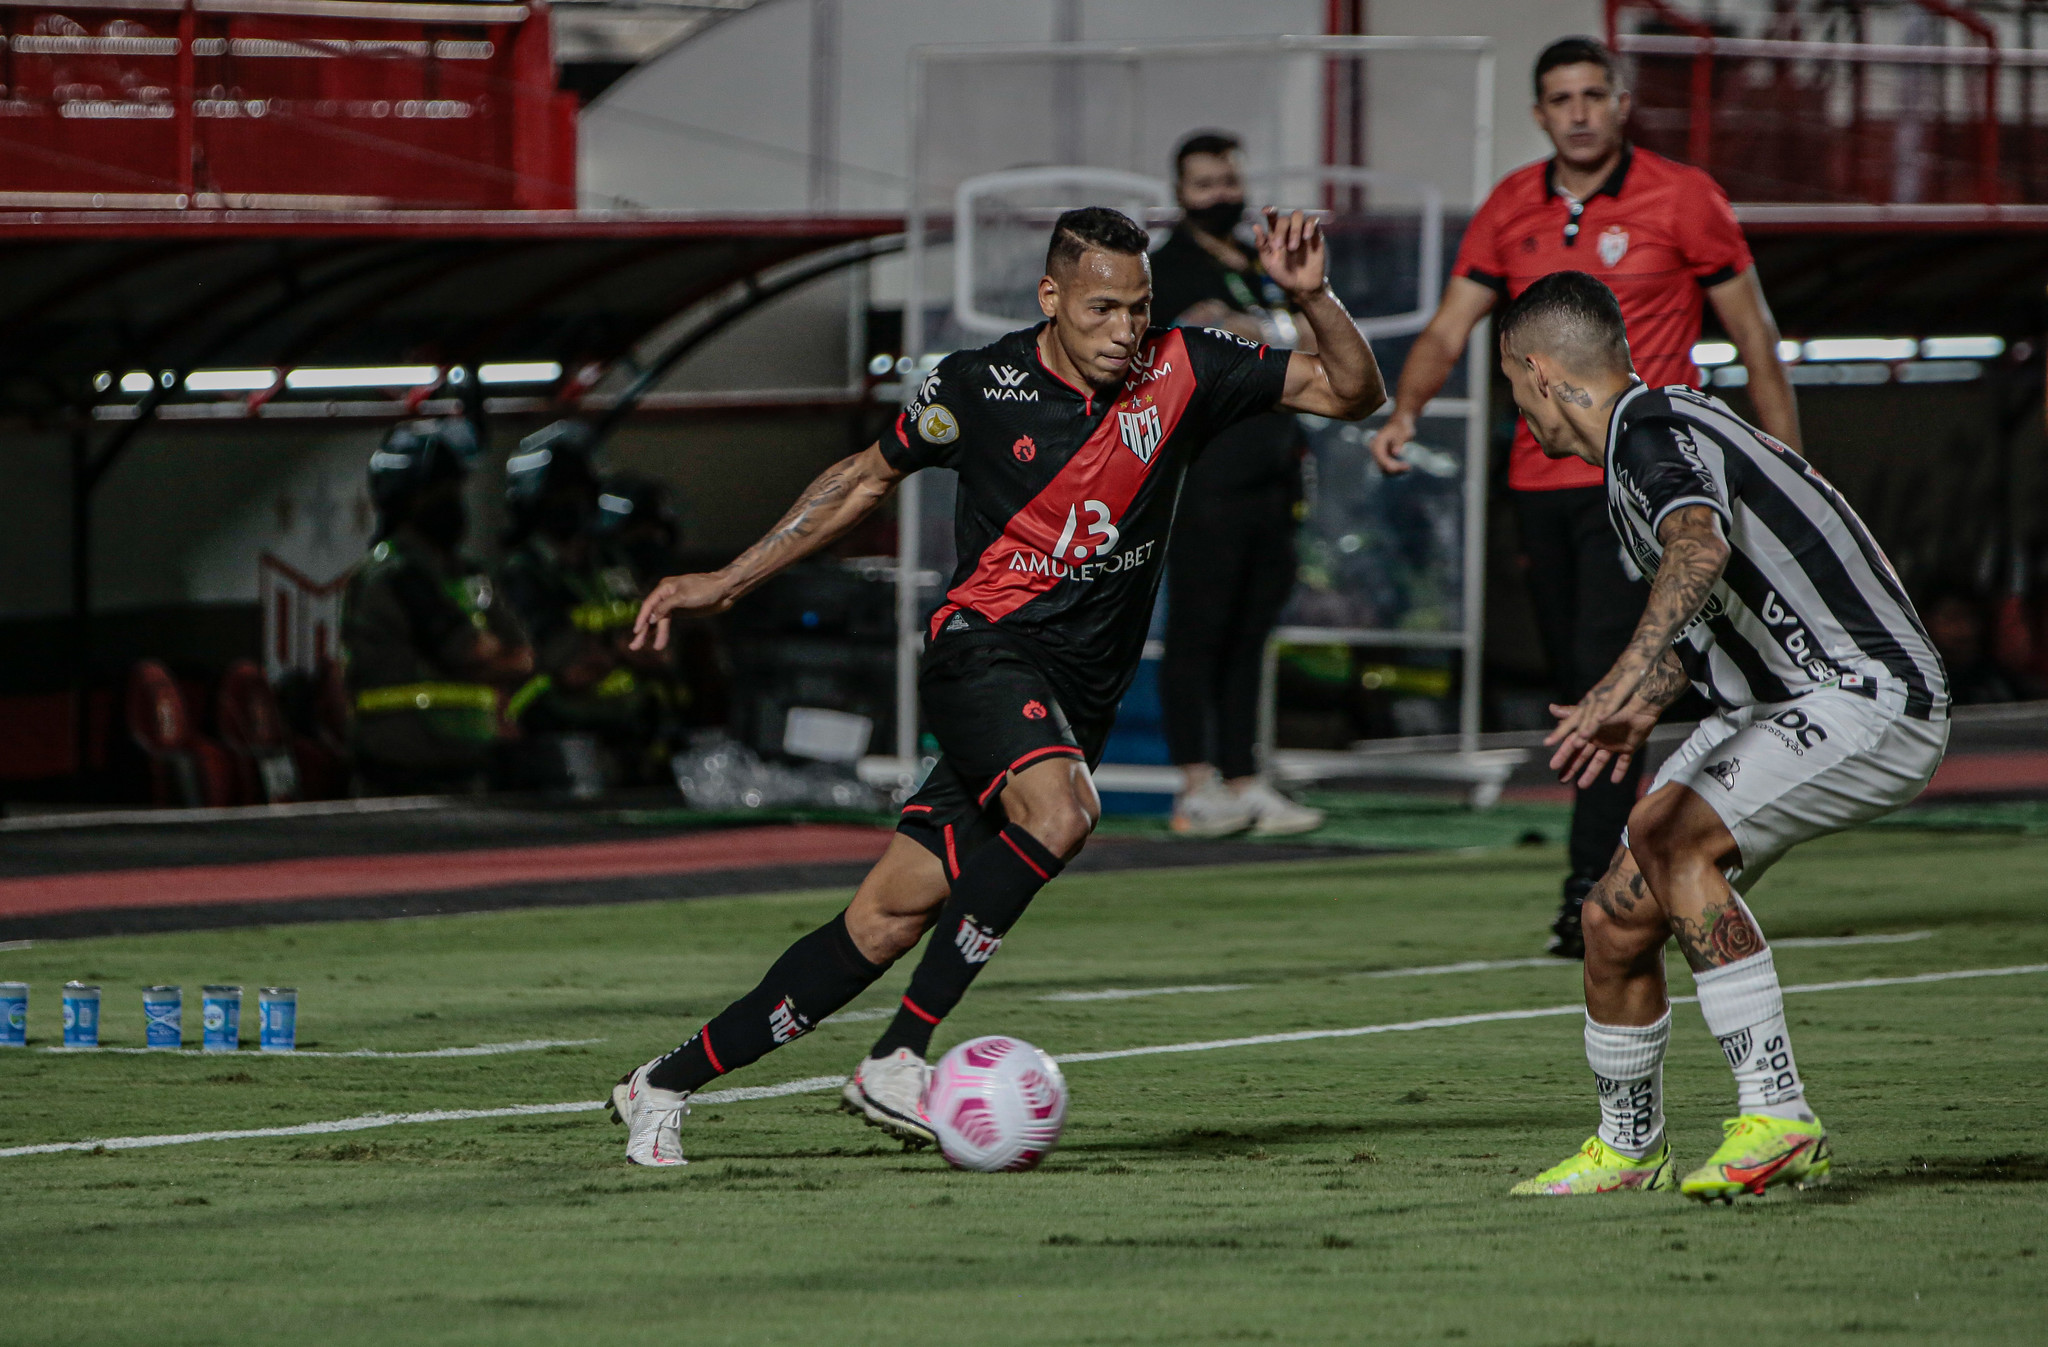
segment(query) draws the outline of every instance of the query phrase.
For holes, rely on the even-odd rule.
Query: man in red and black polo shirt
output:
[[[1282,350],[1217,329],[1151,328],[1147,234],[1114,210],[1069,211],[1056,223],[1038,295],[1046,323],[942,360],[882,441],[821,475],[772,532],[719,573],[666,578],[642,606],[635,639],[664,644],[670,616],[722,611],[775,573],[846,534],[907,474],[932,465],[957,470],[957,566],[944,604],[931,616],[919,678],[922,713],[943,754],[902,815],[897,834],[846,910],[787,950],[758,985],[673,1051],[628,1073],[612,1095],[635,1164],[678,1165],[679,1124],[690,1092],[804,1034],[858,995],[933,930],[896,1017],[844,1088],[847,1109],[909,1141],[934,1139],[922,1111],[930,1038],[1034,896],[1081,849],[1101,810],[1089,775],[1141,657],[1180,485],[1190,460],[1222,429],[1277,407],[1357,421],[1380,405],[1385,390],[1369,348],[1325,280],[1325,246],[1317,224],[1298,213],[1256,231],[1261,263],[1317,337],[1318,355]]]
[[[1740,229],[1724,194],[1706,173],[1630,145],[1623,136],[1631,104],[1609,51],[1595,39],[1572,36],[1549,45],[1535,63],[1535,119],[1554,144],[1556,155],[1515,171],[1499,183],[1469,224],[1438,311],[1403,364],[1394,409],[1371,446],[1379,466],[1390,475],[1408,471],[1400,451],[1415,436],[1417,420],[1462,356],[1471,331],[1489,312],[1549,273],[1583,270],[1602,280],[1619,298],[1636,368],[1650,386],[1701,385],[1690,351],[1700,335],[1704,304],[1710,302],[1748,372],[1748,389],[1761,427],[1796,449],[1800,444],[1796,402],[1777,352],[1778,335]],[[1572,459],[1547,459],[1523,423],[1513,442],[1509,473],[1535,614],[1561,705],[1574,705],[1619,656],[1643,607],[1646,590],[1625,573],[1608,524],[1602,470]],[[1549,949],[1564,958],[1582,957],[1578,906],[1610,862],[1637,793],[1640,759],[1625,780],[1586,787],[1577,792],[1570,842],[1570,872]]]

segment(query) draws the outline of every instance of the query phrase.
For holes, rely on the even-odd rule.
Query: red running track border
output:
[[[652,839],[546,846],[85,872],[0,880],[0,919],[100,910],[238,904],[368,896],[756,868],[796,864],[871,861],[880,858],[892,835],[889,830],[849,825],[812,824],[737,829]]]

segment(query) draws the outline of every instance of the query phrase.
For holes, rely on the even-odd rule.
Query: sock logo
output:
[[[813,1026],[796,1008],[792,998],[786,996],[769,1011],[768,1021],[772,1038],[778,1045],[787,1043],[809,1032]]]
[[[1613,1134],[1608,1143],[1624,1150],[1642,1150],[1654,1140],[1657,1132],[1658,1113],[1652,1079],[1647,1078],[1631,1081],[1618,1081],[1595,1075],[1603,1114]]]
[[[1739,1070],[1748,1058],[1753,1044],[1751,1029],[1745,1028],[1731,1034],[1719,1036],[1718,1040],[1731,1069]]]
[[[970,916],[963,919],[956,933],[955,943],[965,961],[972,965],[979,965],[987,962],[998,950],[1002,941],[1001,936],[981,926]]]

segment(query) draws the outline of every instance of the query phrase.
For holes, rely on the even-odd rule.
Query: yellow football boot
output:
[[[1590,1195],[1622,1191],[1667,1191],[1676,1185],[1674,1164],[1668,1142],[1646,1157],[1632,1160],[1607,1146],[1597,1135],[1588,1138],[1581,1149],[1565,1160],[1510,1189],[1511,1195],[1530,1196],[1567,1196]]]
[[[1743,1115],[1724,1121],[1724,1141],[1704,1165],[1686,1176],[1679,1186],[1684,1194],[1704,1202],[1718,1200],[1730,1204],[1737,1194],[1761,1195],[1771,1187],[1792,1184],[1804,1190],[1826,1183],[1831,1171],[1831,1150],[1825,1129],[1818,1121],[1787,1120],[1765,1115]]]

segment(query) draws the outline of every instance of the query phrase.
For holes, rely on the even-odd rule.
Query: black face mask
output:
[[[1219,238],[1229,236],[1244,218],[1246,207],[1242,200],[1230,201],[1226,200],[1213,203],[1205,207],[1187,209],[1184,213],[1187,220],[1193,227],[1208,235]]]
[[[431,543],[444,550],[453,551],[465,536],[469,524],[465,503],[459,498],[444,497],[425,504],[413,512],[411,522],[414,528]]]

